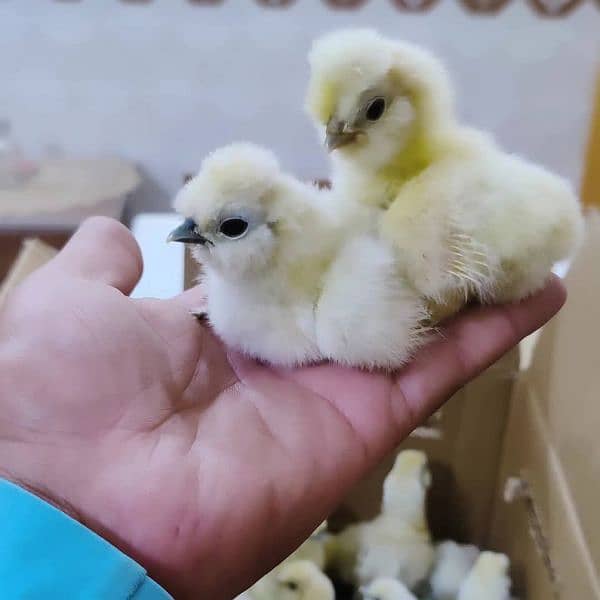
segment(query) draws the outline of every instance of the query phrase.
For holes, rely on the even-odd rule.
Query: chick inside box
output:
[[[519,349],[511,352],[459,392],[423,426],[413,432],[400,449],[419,449],[427,454],[432,482],[427,494],[426,516],[434,541],[453,540],[506,554],[511,560],[512,597],[531,600],[600,600],[600,526],[597,519],[598,497],[595,482],[600,481],[600,455],[597,449],[597,433],[600,429],[600,377],[597,328],[600,317],[600,272],[597,263],[600,252],[600,215],[588,215],[586,241],[565,278],[570,297],[563,310],[536,336],[525,340]],[[352,522],[363,522],[375,518],[381,509],[383,481],[395,461],[393,455],[352,491],[327,524],[332,531],[340,531]],[[186,256],[186,287],[194,284],[198,267]],[[337,593],[336,598],[352,597],[352,591]]]

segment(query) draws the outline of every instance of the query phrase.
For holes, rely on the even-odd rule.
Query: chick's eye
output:
[[[234,239],[242,237],[247,231],[248,227],[248,222],[241,218],[229,218],[222,221],[219,227],[219,232],[225,236],[229,238]]]
[[[294,591],[298,589],[298,585],[297,582],[293,581],[287,581],[289,582],[285,582],[285,587],[286,587],[290,590],[294,590]]]
[[[386,104],[385,99],[380,97],[372,100],[368,105],[365,113],[367,120],[372,121],[376,121],[380,119],[384,112],[386,108]]]

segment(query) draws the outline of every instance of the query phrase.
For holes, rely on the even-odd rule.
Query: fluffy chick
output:
[[[198,175],[185,185],[176,198],[175,207],[186,219],[183,225],[171,234],[171,239],[191,244],[194,256],[203,266],[208,318],[219,336],[230,346],[272,364],[297,365],[328,359],[353,366],[395,368],[404,363],[423,340],[423,330],[420,324],[428,315],[419,295],[401,278],[392,246],[381,240],[357,207],[338,202],[333,195],[300,182],[282,172],[273,153],[251,144],[235,144],[216,151],[205,160]]]
[[[438,319],[456,310],[471,297],[485,302],[521,299],[543,285],[553,264],[572,253],[583,230],[578,201],[566,181],[518,157],[502,152],[490,137],[459,124],[454,114],[452,85],[442,64],[428,52],[409,44],[387,39],[370,29],[337,31],[316,41],[309,56],[311,73],[306,107],[333,153],[333,188],[344,198],[355,199],[379,213],[381,235],[396,246],[404,260],[407,277],[436,309]]]
[[[511,581],[508,574],[509,568],[509,560],[506,555],[498,553],[488,552],[486,551],[481,553],[467,577],[462,584],[458,593],[457,600],[510,600],[510,595]]]
[[[334,600],[335,594],[333,585],[327,576],[311,561],[298,560],[286,564],[277,575],[277,581],[279,588],[279,594],[276,596],[277,600]]]
[[[255,583],[250,589],[245,592],[248,598],[255,600],[278,600],[281,596],[281,586],[279,577],[284,568],[290,564],[295,563],[311,562],[320,571],[324,570],[326,565],[326,557],[325,548],[329,535],[326,529],[326,523],[323,524],[289,556],[277,566]]]
[[[417,600],[417,597],[411,593],[403,583],[393,578],[377,578],[368,585],[361,588],[359,593],[362,600]]]
[[[328,544],[328,554],[331,566],[345,582],[363,585],[379,577],[399,579],[410,589],[414,589],[429,573],[434,557],[434,551],[425,515],[426,492],[432,482],[424,452],[413,450],[404,450],[398,454],[393,467],[384,482],[381,514],[371,521],[352,525],[333,538]]]
[[[462,545],[452,541],[445,541],[436,545],[435,552],[435,564],[429,582],[432,594],[434,600],[455,600],[461,585],[471,570],[480,553],[480,549],[473,545]]]

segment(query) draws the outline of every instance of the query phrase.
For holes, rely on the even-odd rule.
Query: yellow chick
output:
[[[326,522],[324,522],[294,552],[277,566],[264,576],[245,592],[245,597],[252,600],[277,600],[281,598],[282,589],[280,575],[289,564],[312,563],[319,572],[325,569],[326,563],[325,548],[329,534],[326,529]],[[310,571],[306,566],[297,568],[304,573]]]
[[[345,582],[364,585],[380,577],[398,579],[410,589],[414,588],[427,577],[434,560],[434,551],[425,515],[426,492],[432,482],[424,452],[413,450],[404,450],[398,454],[393,467],[384,482],[383,497],[381,513],[372,521],[352,525],[330,540],[327,550],[330,565]]]
[[[277,583],[279,587],[279,591],[276,600],[335,600],[335,593],[333,585],[327,576],[311,561],[297,560],[286,564],[279,572],[277,576]]]
[[[566,181],[516,156],[504,153],[489,136],[459,124],[454,112],[452,87],[446,70],[434,56],[417,46],[387,39],[370,29],[336,31],[316,41],[309,56],[311,71],[306,106],[333,156],[333,190],[343,198],[354,199],[378,212],[380,236],[396,245],[408,278],[434,309],[433,321],[456,311],[471,297],[484,302],[517,300],[542,287],[554,263],[572,254],[582,233],[582,219],[577,199]]]
[[[457,596],[460,586],[472,568],[480,554],[480,549],[473,545],[462,545],[450,540],[446,540],[436,545],[435,552],[435,563],[429,579],[433,600],[455,600]]]
[[[428,314],[422,298],[404,279],[393,246],[380,239],[374,223],[362,217],[363,209],[339,201],[329,193],[299,181],[281,170],[275,156],[265,149],[248,143],[237,143],[217,150],[205,159],[199,172],[177,195],[175,206],[184,218],[183,224],[171,233],[170,239],[190,245],[193,254],[203,267],[203,282],[207,296],[207,317],[214,330],[228,346],[270,363],[290,366],[329,360],[352,366],[394,369],[405,363],[427,336],[422,325]]]
[[[403,583],[395,579],[389,578],[379,578],[359,590],[361,600],[417,600],[417,597],[410,592]]]
[[[462,584],[458,593],[457,600],[510,600],[510,595],[511,581],[508,574],[510,562],[506,555],[487,551],[481,553],[478,559]]]

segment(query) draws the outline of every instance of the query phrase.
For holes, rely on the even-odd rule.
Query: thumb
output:
[[[103,282],[119,290],[125,294],[129,294],[140,279],[143,267],[140,249],[130,231],[116,220],[103,217],[93,217],[85,221],[61,251],[45,268],[58,269],[80,278]]]

